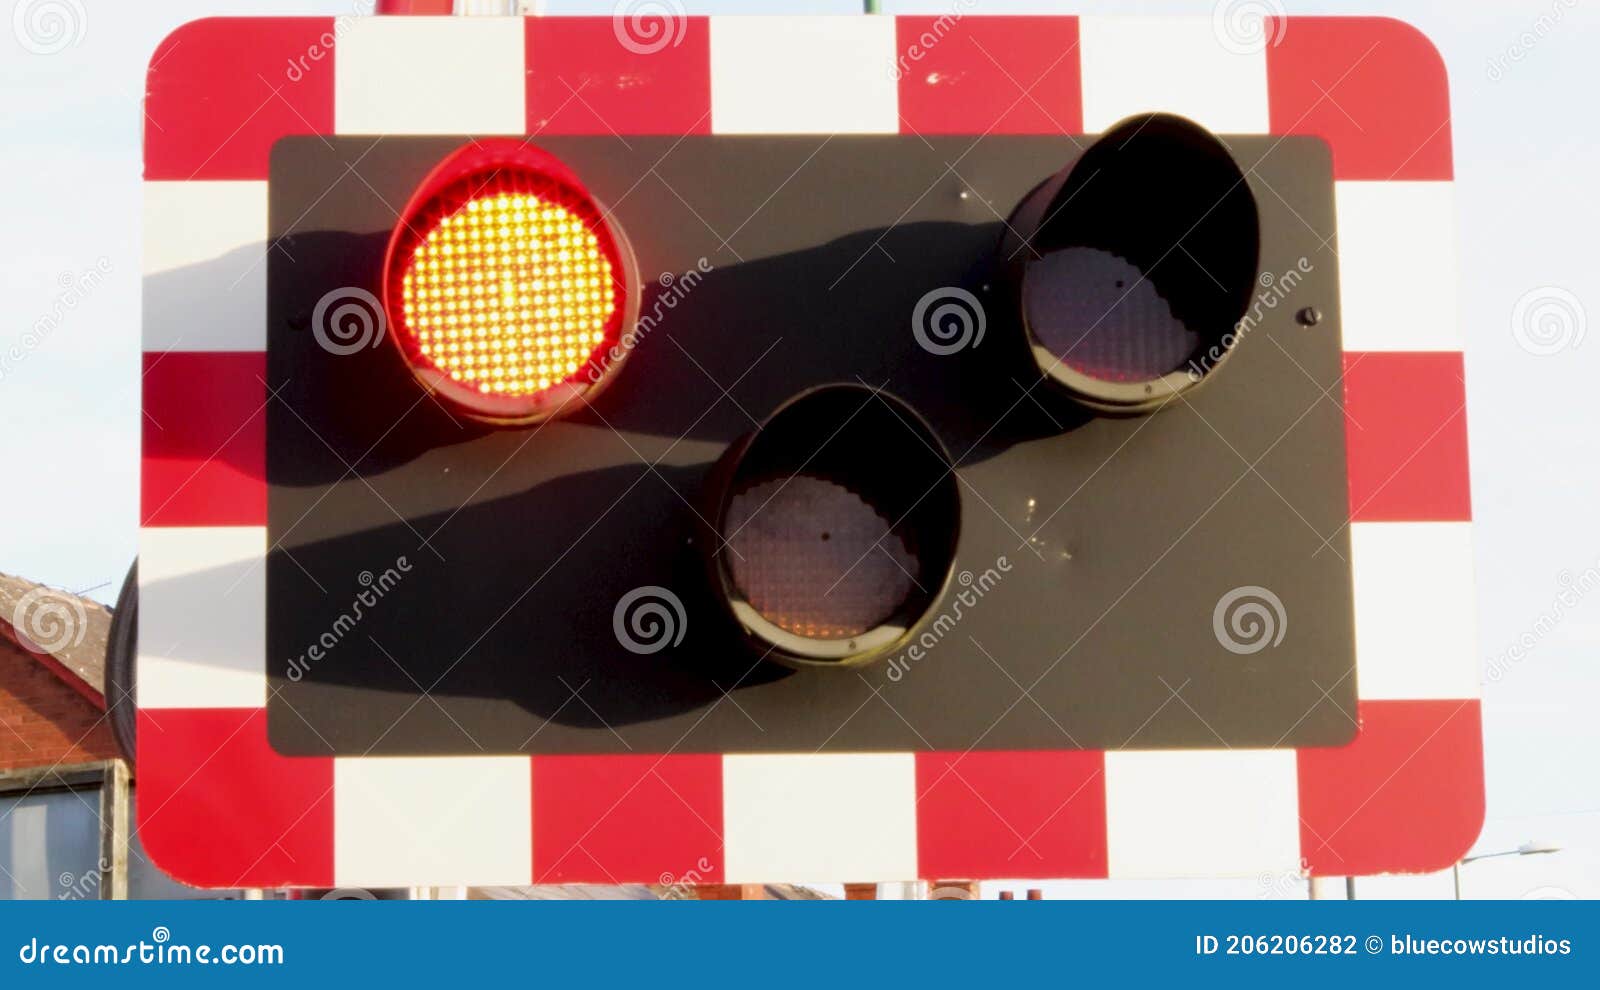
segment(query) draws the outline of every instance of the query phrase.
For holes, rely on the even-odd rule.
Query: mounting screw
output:
[[[1298,311],[1296,315],[1297,322],[1306,327],[1312,327],[1317,325],[1320,321],[1322,317],[1319,309],[1313,306],[1308,306]]]

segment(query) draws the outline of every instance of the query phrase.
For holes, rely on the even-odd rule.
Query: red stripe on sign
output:
[[[721,882],[724,874],[722,763],[719,755],[536,757],[532,760],[533,873],[535,883],[645,883],[670,885]]]
[[[1445,66],[1435,46],[1413,26],[1390,18],[1292,17],[1272,20],[1267,38],[1276,40],[1267,50],[1271,133],[1321,136],[1331,145],[1336,180],[1449,180],[1453,175],[1449,94]]]
[[[922,878],[1103,878],[1107,876],[1107,838],[1104,754],[1097,751],[916,753],[918,854],[918,872]]]
[[[1302,749],[1297,752],[1302,857],[1310,874],[1327,876],[1435,872],[1456,862],[1475,842],[1485,817],[1481,709],[1477,700],[1365,701],[1359,704],[1360,730],[1355,742],[1345,747]]]
[[[529,134],[709,134],[711,129],[710,19],[703,17],[619,17],[611,18],[527,18],[527,128]]]
[[[899,85],[900,126],[903,133],[1012,134],[1077,134],[1082,132],[1082,92],[1078,20],[1074,17],[944,17],[898,17],[895,75]]]
[[[333,882],[334,810],[333,758],[286,758],[273,751],[268,741],[265,709],[141,709],[138,715],[137,836],[159,867],[183,883],[210,888],[267,887],[289,885],[331,886]]]
[[[1344,378],[1351,521],[1468,521],[1471,513],[1463,360],[1460,352],[1346,352]]]
[[[435,15],[444,16],[453,14],[454,0],[379,0],[376,13],[380,15]]]
[[[337,22],[332,18],[211,18],[188,23],[169,35],[158,47],[149,64],[145,110],[145,177],[150,180],[267,180],[269,153],[274,142],[288,134],[333,134],[334,125],[334,46]]]
[[[249,526],[266,524],[267,490],[265,479],[266,427],[265,353],[261,352],[169,352],[144,355],[143,410],[143,456],[141,472],[141,517],[143,526]]]

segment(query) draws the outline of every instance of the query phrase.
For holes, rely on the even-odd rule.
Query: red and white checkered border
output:
[[[139,831],[148,850],[175,877],[202,886],[794,881],[1417,872],[1443,868],[1472,844],[1483,816],[1481,732],[1472,613],[1469,486],[1454,265],[1449,109],[1444,68],[1430,43],[1406,24],[1386,19],[1295,17],[1271,22],[1264,48],[1242,53],[1206,20],[1065,17],[692,17],[657,51],[622,44],[611,18],[311,18],[195,21],[168,37],[150,63],[146,134],[143,447],[139,685]],[[1036,752],[591,757],[283,758],[266,740],[264,403],[268,149],[283,134],[572,133],[1092,133],[1144,110],[1175,110],[1221,133],[1320,134],[1335,152],[1361,734],[1349,747],[1298,751]]]

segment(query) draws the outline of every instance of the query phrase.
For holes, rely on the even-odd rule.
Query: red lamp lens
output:
[[[554,160],[514,142],[510,148],[465,148],[418,195],[392,240],[388,270],[390,315],[406,358],[423,383],[477,419],[527,424],[569,411],[607,379],[622,355],[619,347],[629,302],[630,257],[594,202]]]

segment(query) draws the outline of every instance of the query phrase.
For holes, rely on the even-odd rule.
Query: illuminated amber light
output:
[[[580,377],[590,365],[600,366],[614,335],[615,317],[623,301],[619,276],[595,229],[596,223],[549,195],[529,192],[500,192],[471,199],[437,220],[422,234],[402,271],[401,294],[402,318],[420,356],[454,380],[489,396],[527,397]]]

